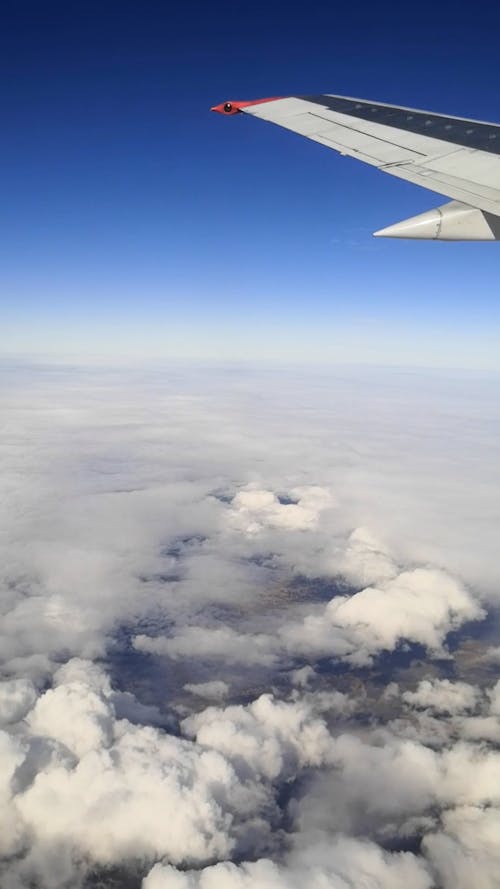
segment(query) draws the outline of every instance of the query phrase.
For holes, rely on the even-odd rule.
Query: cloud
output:
[[[215,680],[201,683],[188,683],[184,685],[185,690],[204,699],[220,701],[227,697],[230,690],[229,686],[226,682]]]
[[[321,614],[306,617],[302,623],[285,625],[282,630],[282,637],[289,650],[321,656],[330,655],[358,665],[370,664],[374,655],[382,651],[393,651],[403,639],[423,645],[434,655],[442,655],[446,635],[467,621],[480,620],[485,616],[485,612],[460,582],[435,569],[419,568],[410,571],[405,571],[375,587],[369,587],[349,597],[339,596],[332,599]]]
[[[136,650],[177,659],[189,657],[223,659],[226,663],[254,665],[269,667],[290,656],[322,657],[329,656],[359,666],[371,664],[374,657],[384,651],[393,651],[403,642],[417,643],[427,648],[433,656],[446,656],[446,636],[467,622],[484,619],[486,612],[459,581],[436,569],[418,569],[404,571],[374,587],[368,587],[350,596],[336,595],[323,609],[314,608],[299,622],[288,621],[286,614],[278,623],[276,632],[271,635],[265,633],[239,632],[226,625],[217,627],[195,626],[180,627],[170,636],[149,637],[143,634],[136,636],[133,643]]]
[[[116,725],[116,735],[112,745],[89,751],[81,757],[75,767],[69,769],[60,763],[39,773],[34,782],[15,803],[25,823],[41,845],[67,846],[101,864],[116,864],[133,856],[151,858],[167,855],[173,863],[206,861],[215,856],[228,856],[233,846],[230,831],[232,806],[229,797],[238,809],[238,794],[245,796],[235,774],[223,759],[215,753],[199,754],[190,744],[165,735],[161,736],[152,728]]]
[[[498,844],[498,838],[500,827],[500,809],[466,805],[456,807],[444,813],[442,821],[442,830],[432,834],[424,839],[424,849],[433,867],[439,875],[445,888],[468,889],[471,885],[487,889],[496,889],[500,867],[500,852]]]
[[[153,727],[135,726],[114,716],[112,686],[101,668],[76,658],[54,675],[54,687],[41,694],[27,719],[25,732],[16,738],[0,734],[0,754],[5,765],[2,799],[4,855],[21,849],[30,837],[30,853],[16,860],[14,870],[21,881],[37,880],[44,886],[55,885],[73,861],[73,868],[89,859],[96,865],[122,864],[136,858],[151,862],[151,870],[144,882],[145,889],[161,889],[162,885],[206,889],[213,885],[298,887],[305,880],[321,889],[327,880],[355,888],[363,878],[384,889],[403,880],[416,889],[433,885],[433,873],[439,873],[444,889],[452,889],[457,861],[473,858],[478,884],[493,885],[497,857],[493,842],[500,808],[500,755],[497,750],[459,741],[436,751],[422,742],[398,737],[392,728],[375,728],[360,735],[331,732],[322,715],[325,703],[319,693],[308,693],[308,698],[283,702],[265,694],[246,705],[211,707],[183,720],[182,727],[189,739],[175,737]],[[269,842],[269,831],[278,817],[274,787],[279,788],[311,768],[315,777],[289,810],[294,822],[293,841],[283,861],[261,860],[245,864],[210,864],[215,859],[257,848]],[[387,833],[404,837],[416,830],[424,831],[424,857],[384,851],[375,841],[345,836],[345,832],[371,832],[380,842]],[[74,734],[70,733],[64,713],[68,700]],[[336,712],[349,716],[352,711],[338,700]],[[496,706],[496,685],[486,697]],[[440,828],[430,814],[441,809]],[[48,849],[58,849],[57,857],[47,857]],[[479,833],[475,841],[473,826],[477,822]]]
[[[249,535],[256,535],[268,529],[283,529],[291,532],[313,530],[317,527],[322,512],[333,505],[334,501],[330,492],[318,486],[305,486],[292,488],[289,493],[296,502],[283,503],[274,492],[252,486],[239,492],[233,499],[228,520],[233,527]]]
[[[490,712],[494,715],[500,717],[500,679],[488,693],[488,696],[490,700]]]
[[[182,726],[185,733],[194,737],[202,746],[217,750],[236,763],[241,768],[270,781],[291,777],[303,766],[318,766],[330,760],[331,739],[323,720],[315,716],[310,702],[301,701],[292,703],[277,701],[270,695],[263,695],[247,706],[233,706],[223,709],[209,708],[184,720]]]
[[[180,629],[173,637],[150,637],[143,635],[136,636],[133,641],[134,647],[139,651],[152,654],[167,655],[172,658],[189,657],[209,659],[214,658],[222,658],[229,664],[248,664],[271,666],[277,659],[271,650],[272,642],[268,637],[262,634],[241,634],[228,627],[213,629],[205,627],[187,627]]]
[[[0,762],[2,767],[0,771],[0,855],[5,856],[10,856],[22,851],[22,827],[13,803],[13,793],[12,782],[18,768],[22,765],[24,758],[23,746],[16,738],[11,736],[4,731],[0,731]]]
[[[90,752],[109,747],[112,741],[114,711],[111,703],[104,695],[97,693],[85,683],[81,681],[72,681],[48,690],[39,698],[27,721],[32,732],[55,740],[64,745],[79,758]]]
[[[489,647],[482,656],[482,660],[487,663],[496,664],[494,665],[500,664],[500,647]]]
[[[11,804],[16,834],[11,827],[3,841],[9,853],[20,835],[24,843],[30,836],[31,852],[19,866],[26,880],[43,880],[48,887],[56,882],[57,868],[44,877],[37,863],[43,850],[58,849],[65,859],[89,859],[97,864],[109,865],[142,858],[152,860],[166,856],[172,863],[205,863],[215,858],[228,856],[245,832],[267,835],[268,827],[262,816],[272,802],[264,786],[243,780],[227,757],[151,727],[137,726],[115,717],[109,680],[101,670],[80,660],[66,665],[55,677],[56,686],[41,694],[27,720],[28,735],[12,740],[5,734],[2,762],[10,765],[5,772],[4,805]],[[8,781],[15,772],[19,773],[18,793],[9,798]],[[51,744],[49,757],[42,754],[47,740]]]
[[[352,582],[364,586],[374,583],[386,582],[395,577],[398,572],[397,567],[388,549],[382,541],[378,540],[375,534],[366,528],[361,527],[354,530],[349,537],[345,551],[336,564],[336,570]]]
[[[478,622],[498,605],[497,538],[499,493],[492,428],[498,419],[497,388],[491,381],[398,372],[210,370],[184,367],[142,372],[53,368],[16,370],[0,397],[6,421],[0,483],[6,517],[1,542],[0,831],[4,889],[80,889],[91,880],[112,881],[107,867],[145,876],[145,889],[326,886],[421,889],[495,886],[498,864],[500,693],[494,670],[494,624],[488,624],[488,643],[477,633],[455,654],[470,621]]]
[[[436,679],[432,680],[422,680],[415,691],[407,691],[403,693],[402,698],[409,706],[424,709],[428,709],[437,713],[446,713],[451,714],[474,710],[479,702],[479,693],[478,689],[464,682],[452,682],[446,679],[441,680]]]
[[[5,726],[11,723],[15,723],[22,719],[32,707],[36,699],[36,691],[34,685],[30,680],[20,679],[0,682],[0,726]]]
[[[241,864],[223,863],[195,872],[179,873],[173,867],[156,864],[143,883],[143,889],[298,889],[305,885],[314,889],[323,889],[327,886],[337,886],[343,889],[355,889],[364,884],[372,889],[399,889],[403,884],[410,889],[431,889],[432,877],[424,864],[409,853],[389,854],[384,852],[374,844],[349,838],[338,838],[332,844],[311,847],[307,853],[291,855],[288,863],[279,865],[265,859]]]

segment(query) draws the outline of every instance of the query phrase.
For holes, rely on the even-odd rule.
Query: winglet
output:
[[[233,115],[240,112],[246,107],[273,101],[283,97],[272,97],[250,101],[240,101],[226,102],[212,107],[210,110],[216,112],[226,115]]]

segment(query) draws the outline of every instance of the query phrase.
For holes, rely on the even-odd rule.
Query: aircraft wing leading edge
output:
[[[273,123],[304,136],[340,153],[360,160],[377,168],[381,171],[416,184],[452,199],[449,203],[376,232],[376,236],[446,240],[500,240],[500,125],[446,116],[429,112],[352,98],[326,94],[310,96],[275,98],[246,102],[226,102],[211,109],[226,115],[244,113]]]

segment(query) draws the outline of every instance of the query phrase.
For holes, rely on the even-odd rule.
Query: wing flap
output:
[[[329,130],[317,133],[314,139],[327,147],[335,147],[342,153],[360,159],[362,155],[368,162],[380,168],[388,164],[415,161],[421,158],[421,154],[390,141],[385,141],[347,127],[337,126],[334,134]]]
[[[484,211],[500,216],[500,190],[483,186],[468,179],[456,177],[431,168],[423,169],[417,165],[398,165],[383,171],[392,175],[440,194],[479,208]]]

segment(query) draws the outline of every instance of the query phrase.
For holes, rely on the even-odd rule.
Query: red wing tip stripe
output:
[[[230,115],[238,113],[246,107],[265,103],[275,101],[283,97],[272,97],[250,101],[242,101],[226,102],[212,107],[210,110],[216,112],[227,115]]]

